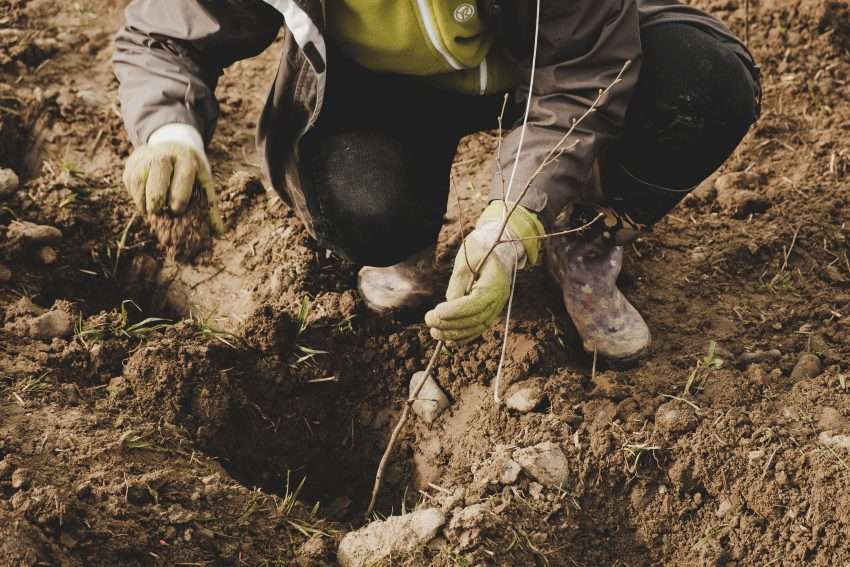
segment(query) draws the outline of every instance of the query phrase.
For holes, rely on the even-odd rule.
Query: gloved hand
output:
[[[502,240],[526,239],[521,241],[499,244],[481,268],[476,279],[473,273],[498,237],[507,205],[501,201],[494,201],[482,214],[474,231],[469,234],[458,252],[446,294],[446,301],[427,313],[425,319],[433,338],[455,344],[461,344],[474,340],[490,327],[503,310],[509,298],[514,265],[521,269],[527,265],[534,266],[539,263],[542,239],[536,238],[544,234],[543,225],[534,213],[522,207],[518,207],[510,219]]]
[[[205,191],[209,207],[210,224],[214,233],[218,235],[223,232],[223,224],[216,203],[216,196],[211,173],[206,160],[189,145],[178,142],[164,142],[142,146],[136,149],[127,161],[123,177],[124,184],[141,214],[158,214],[165,210],[169,210],[176,215],[182,214],[190,203],[196,182]]]

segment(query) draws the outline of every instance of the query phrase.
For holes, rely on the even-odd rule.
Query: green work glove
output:
[[[499,244],[480,269],[477,279],[473,273],[499,236],[506,209],[505,202],[495,200],[482,214],[474,231],[467,236],[456,257],[453,271],[446,294],[446,301],[427,313],[425,319],[433,338],[452,344],[461,344],[474,340],[490,327],[502,312],[509,298],[514,263],[520,268],[537,265],[540,259],[541,237],[544,233],[543,225],[534,213],[520,206],[510,218],[502,240],[524,239],[519,242]]]
[[[126,187],[141,214],[159,214],[165,210],[177,215],[183,214],[190,203],[196,182],[205,191],[209,207],[210,223],[214,233],[218,235],[223,232],[223,224],[217,207],[215,189],[207,161],[188,145],[178,142],[164,142],[142,146],[135,150],[126,163],[123,180]]]

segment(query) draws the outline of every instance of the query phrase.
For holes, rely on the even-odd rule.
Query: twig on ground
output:
[[[412,405],[428,378],[444,346],[443,341],[439,341],[436,346],[427,367],[426,366],[425,375],[418,386],[411,392],[409,397],[405,404],[397,423],[391,435],[384,453],[379,464],[377,471],[369,505],[364,516],[370,517],[374,509],[383,480],[387,464],[400,434],[407,420]]]

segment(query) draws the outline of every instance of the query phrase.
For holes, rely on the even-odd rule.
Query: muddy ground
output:
[[[314,246],[289,209],[263,188],[252,146],[254,124],[281,45],[227,71],[218,89],[223,115],[210,153],[229,232],[191,265],[169,261],[121,189],[120,174],[130,148],[119,118],[110,63],[111,37],[120,22],[124,0],[0,0],[0,165],[20,175],[20,190],[0,197],[0,565],[334,565],[337,543],[349,530],[360,527],[377,465],[413,373],[425,366],[433,345],[421,323],[381,319],[367,312],[355,292],[356,268]],[[727,566],[850,566],[850,394],[845,383],[850,359],[850,191],[850,6],[818,0],[753,0],[748,36],[765,75],[764,114],[724,169],[633,246],[621,284],[654,330],[652,357],[627,371],[597,367],[581,352],[555,289],[540,271],[520,277],[507,361],[506,385],[532,380],[545,392],[543,402],[525,414],[494,405],[491,390],[504,327],[439,359],[437,377],[453,404],[433,425],[410,422],[389,468],[378,517],[426,506],[440,506],[450,521],[426,549],[389,559],[390,565]],[[446,278],[461,230],[484,204],[496,137],[484,133],[462,142],[454,176],[464,216],[451,207],[438,257]],[[558,488],[546,487],[526,473],[499,480],[504,454],[549,440],[567,456],[568,481]],[[695,1],[746,35],[744,0]]]

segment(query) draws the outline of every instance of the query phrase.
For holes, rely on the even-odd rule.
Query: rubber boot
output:
[[[358,274],[358,291],[369,309],[379,314],[394,313],[414,313],[429,308],[437,295],[436,278],[434,267],[435,247],[430,247],[393,266],[387,267],[363,267]]]
[[[623,263],[623,247],[609,242],[598,235],[592,236],[579,234],[552,238],[545,243],[547,268],[562,290],[565,307],[583,341],[583,348],[590,353],[596,353],[602,359],[613,365],[624,365],[638,360],[648,352],[651,341],[649,328],[640,314],[615,285]]]

